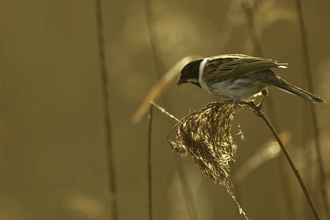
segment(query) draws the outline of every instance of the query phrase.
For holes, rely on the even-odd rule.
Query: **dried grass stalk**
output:
[[[190,157],[196,164],[200,168],[202,173],[210,178],[216,183],[223,184],[237,205],[240,213],[244,215],[245,219],[249,219],[248,218],[236,199],[232,191],[233,185],[229,179],[229,174],[227,173],[230,169],[229,163],[235,160],[237,146],[233,141],[231,134],[231,123],[234,117],[235,113],[245,107],[249,107],[253,109],[257,116],[261,117],[273,134],[290,165],[304,193],[315,218],[320,219],[318,212],[310,195],[301,177],[283,143],[272,125],[262,112],[260,107],[252,101],[250,102],[241,102],[237,103],[227,102],[214,102],[210,103],[205,107],[186,116],[175,125],[170,132],[167,139],[173,150],[183,157]],[[169,137],[174,129],[176,129],[176,141],[169,140]]]
[[[231,123],[236,112],[247,106],[244,104],[222,103],[216,102],[212,102],[205,107],[191,113],[178,122],[173,128],[169,134],[167,139],[173,150],[182,156],[191,158],[201,170],[204,175],[210,178],[216,183],[224,185],[230,192],[233,186],[229,178],[228,172],[230,169],[229,163],[235,160],[237,146],[234,142],[231,133]],[[176,141],[169,140],[169,136],[175,128],[176,130]]]

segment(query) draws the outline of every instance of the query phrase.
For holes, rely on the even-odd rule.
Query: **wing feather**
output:
[[[212,82],[216,82],[223,81],[229,79],[233,79],[239,77],[246,77],[252,74],[264,71],[265,70],[273,68],[285,68],[287,65],[287,63],[278,63],[270,59],[266,59],[239,54],[231,54],[227,55],[223,55],[211,57],[209,59],[205,66],[204,71],[203,77],[205,81]]]

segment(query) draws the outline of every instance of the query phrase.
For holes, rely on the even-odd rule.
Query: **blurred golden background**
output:
[[[1,90],[0,135],[0,219],[12,220],[57,219],[112,219],[107,149],[98,40],[97,15],[95,1],[36,1],[1,1],[0,6],[0,86]],[[147,147],[148,141],[148,121],[145,115],[137,125],[132,123],[132,117],[151,87],[158,81],[163,74],[185,56],[192,55],[210,56],[229,53],[241,53],[268,58],[289,63],[289,69],[275,71],[290,83],[308,90],[302,37],[307,38],[309,59],[315,93],[330,103],[330,25],[329,1],[310,1],[302,3],[306,34],[302,34],[296,2],[283,0],[183,1],[160,1],[110,0],[101,2],[105,45],[106,66],[108,73],[109,102],[118,214],[118,219],[148,219]],[[252,219],[314,219],[296,179],[282,155],[266,157],[261,154],[274,140],[272,134],[252,111],[244,110],[236,114],[232,133],[238,146],[236,163],[231,164],[231,178],[235,186],[235,195],[248,217]],[[155,219],[245,219],[239,213],[236,205],[223,186],[215,184],[203,175],[190,159],[183,159],[172,151],[165,138],[176,122],[155,109],[153,114],[152,141],[153,214]],[[311,103],[272,88],[263,109],[278,132],[285,132],[287,138],[286,145],[314,200],[321,217],[326,220],[330,207],[325,207],[321,185],[329,189],[326,179],[320,177],[314,138],[315,131],[312,118]],[[218,99],[195,86],[187,85],[176,88],[172,82],[157,103],[179,118]],[[325,175],[329,178],[330,153],[329,138],[329,104],[315,104]],[[234,175],[252,158],[261,156],[260,163],[251,170],[239,182]],[[186,194],[188,190],[194,215],[189,210]],[[238,123],[244,133],[245,140],[240,140]],[[188,184],[183,188],[182,170]],[[153,41],[156,51],[151,47]]]

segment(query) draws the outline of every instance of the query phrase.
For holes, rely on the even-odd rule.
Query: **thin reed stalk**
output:
[[[327,180],[326,173],[324,167],[320,139],[319,123],[318,123],[316,110],[314,105],[310,105],[311,111],[312,126],[313,128],[312,130],[314,138],[317,159],[316,159],[320,176],[320,184],[321,196],[326,216],[326,219],[330,219],[330,208],[328,199],[329,197],[329,193],[327,187]],[[303,56],[303,63],[305,67],[305,75],[307,80],[308,90],[312,93],[314,93],[313,79],[312,74],[309,55],[309,51],[307,39],[306,34],[306,30],[304,21],[303,16],[303,12],[302,5],[300,0],[296,0],[296,5],[297,9],[301,40],[302,40]]]
[[[154,64],[156,73],[159,79],[162,77],[161,70],[161,63],[159,58],[159,54],[157,46],[157,36],[156,29],[155,20],[152,8],[151,0],[145,0],[145,6],[146,18],[148,34],[149,37],[152,54]],[[195,209],[191,207],[193,207],[193,203],[187,183],[186,178],[183,172],[183,170],[180,164],[178,164],[178,168],[180,180],[180,183],[182,187],[183,191],[183,196],[185,197],[185,201],[189,212],[190,219],[195,220],[197,217]],[[170,102],[164,96],[164,102],[166,106],[170,106]],[[154,105],[153,101],[150,105]]]
[[[214,182],[225,186],[228,192],[232,197],[238,206],[240,212],[247,218],[234,196],[232,192],[233,185],[229,179],[229,175],[227,171],[230,170],[229,163],[235,159],[237,147],[231,135],[231,123],[236,112],[243,108],[248,106],[253,109],[257,116],[261,117],[273,134],[290,166],[304,194],[315,219],[317,220],[321,219],[304,182],[301,177],[290,156],[278,134],[270,122],[261,110],[260,106],[258,106],[252,101],[235,103],[228,101],[226,102],[214,102],[210,103],[205,107],[189,114],[179,121],[173,128],[168,135],[167,139],[173,151],[179,154],[183,157],[188,157],[192,159],[201,170],[204,175],[209,177]],[[169,137],[173,130],[176,130],[176,141],[169,140]]]
[[[149,117],[148,136],[148,146],[147,153],[148,157],[147,161],[148,171],[148,204],[149,202],[148,208],[149,220],[153,220],[153,210],[152,206],[153,202],[152,197],[152,158],[152,147],[151,149],[152,143],[151,145],[152,139],[152,128],[153,110],[153,106],[151,103],[149,113],[148,119]]]
[[[256,24],[254,12],[257,11],[254,9],[258,6],[258,2],[245,2],[241,4],[244,8],[247,19],[247,24],[250,36],[252,43],[253,54],[260,57],[263,57],[262,46],[261,48],[260,37],[258,34],[258,28]],[[280,172],[281,187],[283,191],[283,198],[284,206],[282,206],[286,208],[287,215],[293,216],[293,204],[292,200],[287,192],[289,191],[288,185],[284,182],[285,178],[285,175],[283,167],[282,159],[280,156],[277,160]],[[277,115],[275,111],[275,104],[273,96],[269,96],[267,99],[267,105],[270,117],[275,127],[280,128]]]
[[[290,165],[290,166],[296,177],[298,181],[308,203],[316,220],[320,220],[320,217],[313,201],[309,193],[305,184],[300,175],[291,158],[283,143],[278,134],[273,126],[267,118],[262,112],[260,108],[253,102],[249,102],[249,106],[254,109],[258,116],[260,116],[272,132],[274,136],[285,156]]]
[[[113,149],[111,134],[111,122],[109,108],[110,98],[109,100],[108,78],[106,66],[105,46],[104,42],[103,21],[101,0],[95,0],[96,11],[97,27],[98,41],[98,45],[100,64],[101,85],[103,101],[103,110],[105,127],[106,143],[108,153],[106,154],[108,166],[109,178],[109,189],[111,197],[111,215],[113,220],[118,220],[117,203],[117,194],[116,185],[114,160]]]

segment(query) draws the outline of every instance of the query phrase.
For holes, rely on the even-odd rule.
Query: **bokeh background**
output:
[[[108,154],[103,106],[101,71],[98,42],[96,1],[44,1],[40,0],[26,1],[5,0],[0,2],[0,78],[1,96],[0,107],[0,219],[16,220],[53,219],[112,219],[111,198],[109,183]],[[153,0],[148,1],[126,0],[101,0],[110,104],[111,138],[113,149],[118,219],[148,219],[148,175],[147,162],[148,122],[146,114],[139,123],[133,124],[131,118],[151,87],[158,81],[163,74],[185,56],[195,54],[206,56],[229,53],[241,53],[260,56],[289,63],[289,68],[275,72],[295,85],[308,89],[302,37],[306,37],[308,45],[308,54],[315,93],[330,102],[330,66],[330,2],[321,0],[303,1],[302,5],[306,34],[301,33],[296,1],[276,0],[243,1]],[[238,147],[236,162],[232,164],[231,178],[235,186],[235,195],[247,215],[252,219],[314,219],[296,179],[282,155],[260,153],[274,141],[271,133],[259,118],[247,108],[236,115],[233,125],[233,134]],[[216,185],[209,179],[203,176],[191,160],[179,157],[172,151],[165,138],[175,122],[154,108],[152,131],[152,183],[154,219],[245,219],[239,213],[236,205],[223,186]],[[330,208],[323,205],[321,185],[328,189],[327,180],[320,177],[314,138],[315,131],[311,115],[311,104],[272,88],[264,107],[265,113],[273,123],[279,133],[286,132],[286,146],[307,185],[321,216],[325,219]],[[217,99],[192,85],[184,85],[176,88],[173,81],[156,102],[178,118]],[[314,104],[326,178],[329,178],[329,104]],[[259,158],[256,166],[246,173],[244,179],[237,181],[236,174],[252,158]],[[245,140],[240,139],[238,124],[244,133]]]

